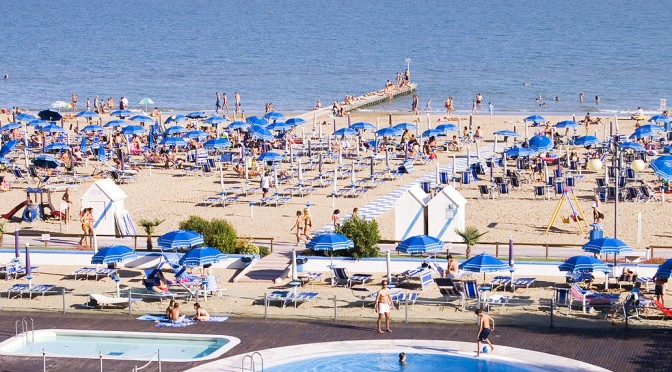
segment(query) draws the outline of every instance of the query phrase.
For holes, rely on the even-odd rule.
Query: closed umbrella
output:
[[[28,280],[28,285],[29,291],[32,287],[32,268],[30,258],[29,245],[30,244],[26,243],[25,248],[26,248],[25,259],[25,263],[26,277]]]

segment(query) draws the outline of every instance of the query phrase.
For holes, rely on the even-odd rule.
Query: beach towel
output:
[[[189,318],[184,318],[178,321],[174,321],[168,318],[164,315],[152,314],[145,314],[135,319],[139,320],[152,321],[156,322],[156,327],[165,327],[180,328],[189,326],[198,322]],[[229,319],[225,316],[212,316],[204,322],[223,322]]]

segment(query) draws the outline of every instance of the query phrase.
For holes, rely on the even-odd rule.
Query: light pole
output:
[[[621,162],[619,158],[619,144],[618,146],[619,136],[615,134],[612,138],[613,145],[612,164],[612,168],[614,172],[615,180],[614,185],[615,189],[614,220],[614,239],[617,239],[618,225],[618,213],[619,191],[619,184],[621,172]]]

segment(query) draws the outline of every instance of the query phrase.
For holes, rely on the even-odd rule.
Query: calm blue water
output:
[[[249,113],[263,110],[265,102],[270,101],[282,112],[299,112],[312,108],[318,97],[326,105],[347,95],[383,88],[384,82],[406,68],[405,58],[411,58],[412,81],[419,82],[421,107],[431,98],[434,110],[442,110],[444,100],[452,94],[457,112],[467,112],[477,91],[494,104],[496,112],[509,111],[582,113],[586,111],[636,110],[637,105],[656,112],[660,98],[671,98],[672,76],[669,72],[669,2],[657,1],[621,2],[616,5],[575,0],[556,2],[487,0],[479,2],[466,2],[382,0],[373,2],[350,0],[330,2],[283,0],[218,1],[142,0],[45,2],[36,0],[4,0],[1,23],[3,50],[0,56],[0,73],[9,72],[10,80],[0,82],[0,107],[44,108],[56,100],[70,100],[70,92],[77,91],[81,108],[87,97],[127,96],[132,103],[149,96],[164,110],[214,109],[214,91],[225,91],[232,102],[234,90],[241,92],[243,108]],[[410,96],[374,108],[378,110],[410,110]],[[547,106],[540,107],[534,99],[541,94]],[[578,92],[585,92],[586,102],[579,106]],[[594,95],[601,96],[601,103],[595,108]]]
[[[359,354],[339,355],[330,357],[310,359],[265,369],[270,372],[288,372],[292,371],[313,372],[359,371],[402,372],[441,371],[482,371],[515,372],[536,370],[524,366],[489,360],[485,357],[478,359],[447,355],[429,354],[407,354],[407,363],[404,367],[398,363],[398,354],[386,353],[372,354]]]

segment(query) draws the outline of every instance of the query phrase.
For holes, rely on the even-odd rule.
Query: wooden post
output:
[[[499,243],[497,243],[499,242],[495,243],[496,252],[495,253],[495,257],[498,258],[499,254]]]
[[[137,236],[138,235],[134,236],[134,250],[137,250]]]
[[[547,243],[545,246],[545,258],[549,258],[549,246]]]

